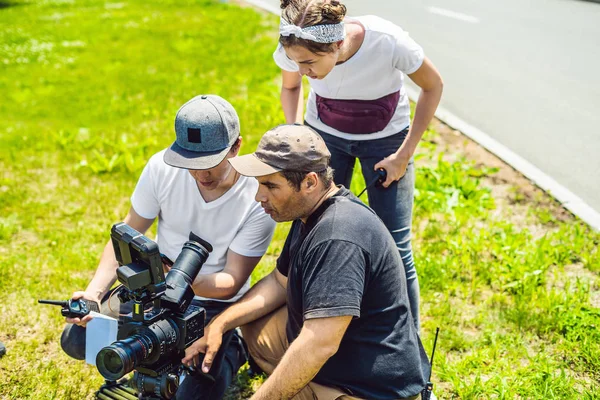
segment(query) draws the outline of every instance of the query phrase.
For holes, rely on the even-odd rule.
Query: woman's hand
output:
[[[185,350],[185,356],[181,362],[189,367],[197,368],[199,363],[199,354],[205,354],[202,364],[202,372],[208,373],[212,365],[214,359],[222,343],[223,331],[216,326],[209,325],[205,328],[204,335]]]
[[[387,175],[386,181],[382,183],[382,186],[386,188],[394,182],[399,180],[404,176],[411,157],[411,155],[406,151],[401,148],[399,151],[385,158],[379,162],[374,166],[374,170],[383,169],[386,171]]]

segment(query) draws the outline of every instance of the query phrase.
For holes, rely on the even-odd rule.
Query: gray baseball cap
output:
[[[175,122],[176,141],[164,153],[164,162],[169,165],[180,168],[196,170],[210,169],[218,165],[225,157],[231,147],[240,135],[240,128],[239,119],[236,112],[230,103],[217,95],[199,95],[186,102],[177,112]]]
[[[329,165],[331,155],[320,135],[308,126],[297,124],[289,124],[275,127],[264,134],[259,143],[255,153],[239,156],[229,159],[230,164],[242,175],[254,177],[267,175],[281,171],[318,172],[326,169]]]

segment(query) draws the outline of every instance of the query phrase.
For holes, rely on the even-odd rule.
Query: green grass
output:
[[[63,321],[56,309],[36,305],[37,298],[66,298],[75,290],[84,288],[93,274],[112,223],[120,221],[128,210],[130,193],[147,158],[173,141],[173,118],[180,105],[199,93],[216,93],[230,100],[239,112],[244,140],[243,152],[252,151],[263,132],[284,120],[279,105],[279,71],[270,58],[275,44],[277,17],[217,1],[126,1],[107,3],[96,1],[49,0],[0,2],[0,211],[0,340],[7,344],[8,354],[0,360],[0,399],[89,399],[103,381],[94,368],[69,359],[57,345]],[[475,165],[458,154],[446,154],[435,143],[440,134],[429,130],[419,150],[414,226],[414,246],[421,287],[424,344],[429,351],[436,326],[441,327],[434,377],[439,398],[484,399],[599,399],[600,359],[599,235],[574,219],[560,220],[539,200],[528,201],[516,187],[509,204],[495,196],[487,180],[496,170]],[[254,282],[273,268],[289,225],[281,225],[267,254],[253,275]],[[243,372],[228,398],[246,398],[260,382]],[[357,175],[352,187],[357,194],[363,182]]]

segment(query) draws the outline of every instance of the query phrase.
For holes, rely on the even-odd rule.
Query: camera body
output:
[[[212,249],[211,245],[192,233],[165,279],[160,253],[157,244],[123,222],[112,226],[111,236],[116,258],[120,266],[117,270],[117,278],[123,285],[118,295],[122,303],[132,302],[133,312],[119,318],[117,341],[101,350],[96,357],[96,364],[100,373],[109,381],[115,381],[135,369],[133,382],[140,395],[150,399],[171,399],[177,390],[182,366],[180,361],[185,353],[185,349],[204,335],[205,312],[203,308],[191,305],[194,295],[192,283]]]
[[[140,358],[133,357],[127,354],[127,350],[119,351],[121,355],[123,368],[116,367],[109,369],[110,375],[102,373],[107,379],[116,380],[132,370],[152,376],[156,374],[169,373],[178,367],[187,347],[204,335],[205,310],[200,307],[190,305],[184,314],[176,314],[164,309],[157,312],[154,309],[145,314],[146,319],[141,322],[134,320],[132,316],[121,317],[116,342],[112,344],[113,348],[140,348],[144,356]]]

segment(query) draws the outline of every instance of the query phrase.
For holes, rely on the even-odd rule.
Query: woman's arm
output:
[[[405,174],[407,166],[416,149],[417,146],[435,113],[440,101],[443,89],[443,81],[439,73],[431,61],[426,56],[420,68],[408,76],[422,89],[417,102],[414,117],[407,136],[400,148],[393,154],[387,157],[375,165],[374,169],[384,168],[387,173],[387,178],[382,186],[387,187],[393,182],[400,179]]]
[[[304,101],[302,83],[302,76],[297,72],[293,72],[282,70],[282,85],[280,99],[285,117],[286,123],[290,124],[295,123],[302,123],[303,119]]]

